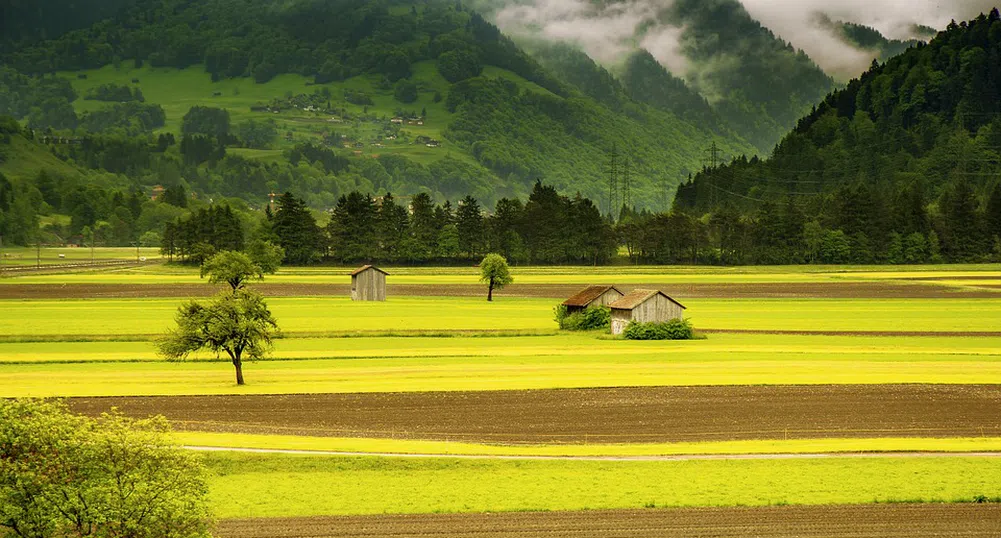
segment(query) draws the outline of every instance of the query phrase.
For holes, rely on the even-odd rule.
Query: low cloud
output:
[[[659,13],[672,5],[673,0],[625,0],[617,2],[595,2],[591,0],[472,0],[475,7],[489,14],[502,30],[518,39],[574,43],[601,64],[614,69],[630,53],[639,48],[646,49],[676,76],[695,79],[702,69],[683,54],[682,39],[685,29],[657,23]],[[805,52],[826,72],[842,80],[856,76],[867,68],[875,55],[873,51],[860,50],[844,42],[834,31],[820,22],[820,14],[836,20],[867,25],[875,28],[891,39],[914,39],[913,26],[921,25],[942,29],[952,20],[966,20],[991,9],[993,0],[839,0],[739,0],[753,17],[780,37]]]

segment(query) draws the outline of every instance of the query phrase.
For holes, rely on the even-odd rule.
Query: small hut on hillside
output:
[[[625,295],[619,290],[613,286],[589,286],[566,300],[562,303],[566,308],[568,314],[579,312],[593,306],[608,306],[620,299]]]
[[[651,290],[637,289],[611,304],[611,332],[615,335],[622,334],[627,326],[631,321],[644,322],[665,322],[670,320],[683,318],[686,307],[659,290]]]
[[[351,297],[353,301],[386,301],[386,277],[388,273],[378,268],[371,265],[366,265],[357,269],[351,273],[352,280],[351,293]]]

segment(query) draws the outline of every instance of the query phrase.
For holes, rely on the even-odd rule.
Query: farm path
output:
[[[376,457],[425,459],[500,460],[539,461],[551,460],[623,462],[632,461],[655,462],[673,462],[715,460],[805,460],[858,458],[871,459],[928,458],[1001,458],[1001,452],[932,452],[928,451],[799,453],[720,454],[652,455],[632,456],[514,455],[498,455],[430,453],[355,452],[341,451],[245,448],[198,446],[183,446],[188,450],[204,452],[229,452],[267,454],[304,455],[332,457]]]
[[[583,536],[601,538],[742,538],[752,536],[762,538],[854,538],[869,537],[892,538],[930,538],[934,537],[995,538],[1001,534],[1001,504],[873,504],[864,505],[746,507],[708,508],[667,508],[632,510],[442,514],[413,514],[357,516],[233,519],[219,521],[216,537],[225,538],[288,538],[306,536],[315,538],[350,537],[380,538],[426,537],[481,538],[566,538]]]

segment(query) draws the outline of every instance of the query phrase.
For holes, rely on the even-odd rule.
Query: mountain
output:
[[[858,49],[872,53],[874,58],[881,61],[885,61],[902,53],[909,48],[917,45],[923,41],[918,39],[900,40],[887,38],[877,30],[868,26],[855,23],[833,20],[828,16],[820,15],[818,22],[821,27],[833,31],[846,43]],[[927,35],[929,29],[921,28],[914,28],[918,35]],[[931,38],[936,33],[932,30]]]
[[[631,86],[648,102],[677,114],[677,108],[687,108],[685,116],[714,117],[753,145],[759,154],[769,154],[775,145],[813,105],[834,88],[835,82],[805,54],[788,44],[751,17],[739,0],[678,0],[670,2],[612,0],[597,2],[561,2],[553,0],[481,0],[478,5],[506,32],[549,68],[552,44],[570,45],[581,49],[619,79],[632,97]],[[637,78],[636,68],[647,71],[639,76],[652,78],[667,85],[662,95],[651,95],[651,83]],[[649,71],[651,58],[662,67],[660,73]]]
[[[742,210],[750,223],[774,213],[777,205],[787,204],[816,217],[818,225],[852,238],[854,247],[869,253],[889,252],[894,236],[921,235],[928,244],[941,242],[941,256],[950,261],[985,260],[994,249],[1001,256],[1001,198],[1001,70],[1001,15],[996,9],[969,22],[953,23],[927,45],[919,44],[882,64],[878,64],[845,87],[830,94],[783,139],[769,160],[738,159],[728,165],[704,171],[679,189],[674,205],[679,211],[714,212],[725,206]]]
[[[341,0],[299,0],[278,3],[268,0],[134,0],[110,4],[98,14],[114,13],[89,26],[53,22],[42,28],[30,17],[10,29],[14,45],[5,47],[0,75],[0,114],[11,115],[37,130],[69,130],[98,142],[52,149],[63,158],[114,173],[128,174],[139,187],[178,182],[207,196],[236,196],[260,203],[273,190],[294,190],[316,207],[331,207],[339,195],[354,189],[412,194],[426,191],[440,199],[457,199],[469,193],[490,205],[502,196],[524,196],[538,178],[567,192],[579,192],[609,206],[607,183],[608,160],[619,151],[632,163],[631,203],[640,207],[664,207],[664,192],[701,166],[704,150],[714,143],[729,155],[752,153],[754,148],[731,130],[715,128],[693,116],[617,89],[614,103],[576,85],[583,82],[544,67],[476,13],[453,1],[420,2]],[[226,110],[202,122],[189,114],[212,116],[205,108]],[[74,8],[88,3],[56,0]]]

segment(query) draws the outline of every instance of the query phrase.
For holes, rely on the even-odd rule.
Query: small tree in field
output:
[[[262,280],[265,273],[272,274],[276,272],[284,255],[283,248],[261,241],[255,241],[249,245],[247,254],[235,251],[223,251],[208,258],[201,267],[200,277],[209,276],[209,283],[214,284],[225,282],[229,284],[234,291],[241,288],[251,279]]]
[[[505,258],[498,254],[489,254],[480,262],[481,274],[481,282],[488,283],[488,293],[487,300],[492,302],[492,294],[495,289],[501,289],[507,285],[512,283],[513,279],[509,272],[508,264]]]
[[[159,353],[169,359],[185,359],[190,353],[203,349],[207,349],[217,354],[224,351],[229,356],[236,371],[236,383],[243,386],[242,361],[244,357],[253,359],[265,357],[271,349],[273,340],[280,334],[276,321],[259,293],[241,288],[234,288],[232,293],[222,293],[208,304],[191,301],[181,306],[176,316],[177,328],[171,330],[156,342]]]
[[[225,282],[229,284],[233,291],[242,289],[247,281],[253,279],[263,279],[261,268],[251,260],[249,256],[241,252],[231,251],[223,251],[208,258],[201,267],[200,275],[203,279],[208,274],[210,284]]]

